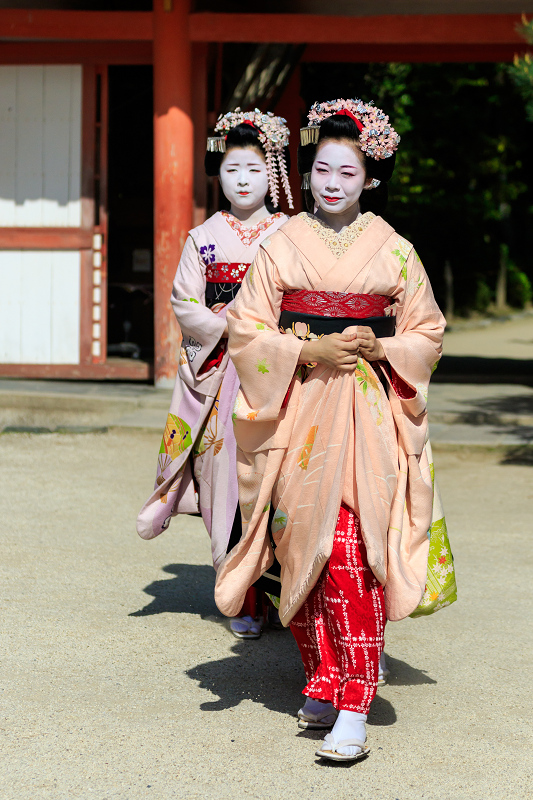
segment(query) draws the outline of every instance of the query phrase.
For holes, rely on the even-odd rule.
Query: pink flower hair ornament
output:
[[[315,102],[308,113],[309,126],[300,130],[301,145],[318,143],[321,123],[328,117],[336,115],[346,115],[353,119],[360,133],[359,140],[359,145],[361,149],[368,157],[379,160],[391,157],[397,149],[400,141],[400,136],[389,123],[389,118],[382,110],[375,107],[372,102],[366,103],[359,99],[338,99],[321,103]]]
[[[254,111],[243,112],[239,107],[233,111],[219,116],[214,129],[215,133],[224,133],[222,136],[208,137],[207,142],[207,151],[226,153],[226,135],[233,128],[241,124],[249,124],[257,129],[259,139],[265,152],[270,197],[274,206],[279,207],[279,188],[280,180],[284,189],[290,210],[294,208],[292,195],[288,177],[284,153],[284,148],[288,146],[289,140],[289,130],[284,118],[276,116],[271,112],[262,113],[257,107]]]

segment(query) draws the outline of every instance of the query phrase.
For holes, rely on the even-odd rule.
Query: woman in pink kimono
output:
[[[238,611],[247,590],[260,576],[281,577],[279,614],[283,625],[289,625],[298,643],[307,677],[306,702],[298,714],[300,727],[332,728],[316,755],[346,762],[367,755],[365,720],[376,689],[386,619],[401,620],[426,602],[429,538],[434,512],[433,470],[427,438],[426,393],[431,374],[440,357],[445,321],[435,302],[427,276],[414,247],[377,214],[384,207],[399,138],[383,112],[358,100],[340,100],[312,106],[309,127],[302,130],[298,165],[308,191],[310,213],[301,213],[263,241],[233,308],[228,311],[229,351],[241,383],[234,411],[243,535],[218,569],[215,598],[221,611],[230,616]],[[452,601],[438,592],[432,610]]]
[[[236,447],[231,416],[238,388],[238,378],[227,352],[227,312],[262,241],[288,220],[287,215],[272,210],[278,204],[280,175],[291,209],[292,204],[286,166],[286,156],[289,132],[283,119],[257,110],[244,113],[238,110],[219,118],[214,131],[222,135],[209,138],[205,162],[207,175],[219,177],[222,189],[231,207],[229,212],[220,211],[189,233],[175,277],[171,301],[183,336],[178,374],[159,454],[155,489],[139,514],[136,530],[142,538],[151,539],[166,529],[176,514],[201,514],[211,539],[213,563],[216,570],[225,556],[232,528],[240,533],[242,524],[239,510],[236,468]],[[240,638],[257,638],[261,631],[256,592],[250,589],[231,623],[231,631]]]

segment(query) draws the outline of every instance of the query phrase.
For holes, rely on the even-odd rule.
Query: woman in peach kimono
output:
[[[243,535],[218,569],[215,598],[222,613],[235,615],[249,586],[262,576],[280,584],[280,618],[296,637],[307,675],[306,703],[299,713],[300,727],[332,727],[317,755],[334,760],[352,761],[367,755],[365,720],[376,689],[386,619],[399,620],[414,612],[424,594],[433,499],[431,468],[427,454],[427,390],[431,374],[440,357],[445,320],[435,302],[424,267],[413,247],[376,213],[384,207],[399,138],[382,111],[360,101],[342,100],[313,106],[299,151],[299,166],[314,214],[300,213],[263,242],[236,301],[228,313],[229,351],[241,383],[234,411]]]
[[[292,207],[285,160],[289,132],[282,118],[256,111],[243,113],[238,109],[219,119],[214,131],[223,135],[209,138],[205,164],[208,175],[219,177],[222,189],[231,206],[230,212],[220,211],[189,233],[175,277],[171,301],[183,336],[178,374],[159,454],[155,488],[138,516],[137,529],[141,538],[152,539],[167,528],[172,517],[178,514],[201,514],[211,539],[213,563],[216,570],[225,556],[232,529],[241,530],[236,471],[236,447],[231,416],[238,388],[238,378],[227,352],[227,328],[226,317],[248,268],[263,240],[288,220],[287,216],[266,205],[278,206],[279,184],[276,163]],[[250,589],[230,624],[231,631],[240,638],[258,638],[261,631],[260,605],[255,589]]]

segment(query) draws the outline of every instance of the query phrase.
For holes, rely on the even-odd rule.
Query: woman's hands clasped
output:
[[[357,339],[360,344],[359,352],[362,357],[369,361],[386,360],[386,355],[381,343],[376,337],[374,333],[370,327],[362,326],[357,326]]]
[[[384,350],[380,342],[375,336],[371,328],[364,326],[353,326],[345,329],[342,333],[335,333],[323,336],[319,339],[304,342],[300,355],[299,363],[315,362],[343,372],[352,372],[356,367],[358,358],[362,357],[369,361],[383,360],[386,358]]]

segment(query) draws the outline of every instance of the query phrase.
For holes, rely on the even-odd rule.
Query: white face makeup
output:
[[[367,180],[364,167],[354,148],[347,143],[340,141],[327,140],[318,148],[311,174],[310,183],[313,196],[320,209],[329,214],[340,214],[345,213],[357,203]]]
[[[220,181],[223,193],[234,208],[245,210],[250,210],[262,206],[269,189],[266,164],[262,154],[254,148],[232,148],[225,155],[220,168]]]

